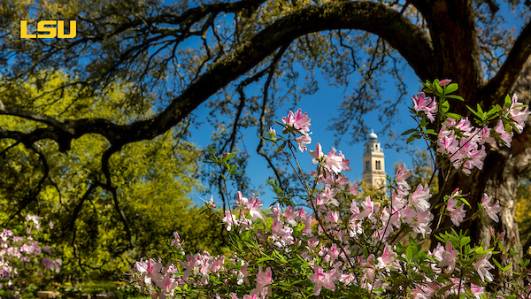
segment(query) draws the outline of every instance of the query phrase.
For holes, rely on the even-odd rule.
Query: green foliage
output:
[[[132,262],[140,256],[148,255],[165,257],[170,254],[170,240],[174,231],[179,231],[190,250],[208,249],[216,253],[221,241],[215,238],[220,232],[220,219],[216,212],[194,207],[187,195],[199,185],[196,176],[200,153],[194,145],[180,139],[177,129],[154,139],[127,145],[111,157],[109,167],[113,185],[116,189],[117,203],[128,224],[122,221],[111,192],[103,185],[106,181],[101,169],[101,157],[108,145],[107,141],[98,136],[84,136],[73,141],[69,150],[65,153],[59,152],[57,144],[47,140],[41,141],[33,149],[6,139],[0,143],[1,161],[5,166],[0,178],[0,223],[14,225],[23,221],[25,214],[30,212],[43,218],[44,231],[38,238],[44,241],[53,241],[56,247],[63,255],[63,278],[68,280],[114,278],[129,270]],[[5,105],[16,105],[32,112],[54,116],[62,120],[83,117],[100,117],[123,123],[128,122],[123,111],[128,109],[137,117],[144,117],[152,113],[149,103],[141,103],[135,107],[122,105],[124,90],[130,87],[126,84],[116,84],[111,86],[104,97],[98,99],[77,96],[75,87],[66,89],[62,97],[58,99],[49,96],[49,91],[74,79],[60,73],[38,75],[31,83],[23,83],[9,91],[10,97],[1,99]],[[0,127],[9,130],[28,130],[44,124],[12,116],[1,115]],[[127,233],[128,229],[131,233],[131,241]]]

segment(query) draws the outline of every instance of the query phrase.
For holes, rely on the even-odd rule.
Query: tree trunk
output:
[[[485,184],[484,190],[478,190],[479,192],[483,191],[499,202],[501,207],[500,218],[500,222],[496,224],[490,218],[486,217],[482,214],[479,229],[480,234],[479,239],[481,244],[493,246],[491,242],[495,234],[501,240],[503,245],[508,252],[504,255],[500,255],[503,266],[513,262],[512,270],[504,274],[507,278],[511,276],[512,272],[519,270],[519,266],[515,261],[521,260],[523,255],[517,224],[514,217],[515,209],[515,202],[517,198],[518,177],[520,172],[529,164],[531,157],[531,146],[518,155],[511,154],[500,162],[498,167],[486,168],[491,165],[486,165],[483,175],[487,178]]]
[[[515,283],[508,278],[519,268],[517,263],[522,257],[522,248],[519,238],[518,228],[514,218],[514,209],[519,175],[529,164],[531,158],[530,131],[529,126],[523,134],[515,135],[512,146],[510,151],[496,151],[488,154],[483,169],[469,176],[459,173],[454,173],[447,177],[445,173],[439,173],[439,191],[441,195],[449,194],[456,188],[460,188],[472,207],[467,213],[467,217],[479,210],[479,204],[484,193],[498,201],[502,209],[499,223],[494,222],[480,212],[480,216],[462,224],[460,229],[469,230],[474,244],[481,244],[485,247],[492,247],[491,241],[496,237],[501,240],[503,245],[509,252],[496,258],[502,261],[502,265],[512,264],[512,270],[505,273],[497,273],[502,283]],[[437,76],[430,79],[451,79],[460,85],[459,94],[465,98],[465,103],[453,103],[452,110],[463,115],[468,115],[466,105],[474,107],[484,99],[478,96],[483,85],[482,72],[480,67],[477,34],[474,23],[474,17],[472,9],[472,0],[435,0],[430,7],[425,8],[437,65]],[[448,217],[444,217],[442,222],[437,230],[439,216],[437,211],[433,211],[435,215],[433,226],[433,234],[439,233],[442,228],[452,227]],[[434,201],[438,200],[442,201],[443,196],[435,196]]]

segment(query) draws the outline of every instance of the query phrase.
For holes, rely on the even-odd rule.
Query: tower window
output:
[[[375,169],[377,170],[381,170],[381,161],[377,160],[376,161]]]

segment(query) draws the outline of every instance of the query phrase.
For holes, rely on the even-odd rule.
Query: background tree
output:
[[[465,106],[492,106],[510,92],[529,57],[531,34],[528,9],[523,1],[440,0],[384,1],[280,1],[255,0],[192,2],[138,1],[77,1],[6,2],[3,6],[2,56],[4,63],[4,78],[18,83],[39,70],[62,69],[76,78],[66,86],[77,86],[79,100],[94,94],[104,95],[112,91],[112,82],[126,82],[131,84],[121,99],[126,118],[121,122],[109,117],[66,117],[45,114],[13,102],[6,96],[1,97],[6,107],[1,114],[31,119],[42,124],[39,128],[27,131],[1,129],[0,137],[30,146],[46,138],[56,143],[60,152],[68,152],[74,140],[88,134],[101,135],[109,144],[100,157],[106,188],[115,190],[109,168],[109,158],[130,143],[151,139],[187,122],[194,109],[211,98],[212,115],[219,115],[218,154],[236,149],[239,128],[257,125],[259,136],[263,136],[275,107],[285,99],[296,100],[317,88],[314,70],[321,69],[337,84],[347,85],[354,72],[360,75],[359,85],[344,102],[335,126],[340,134],[349,132],[357,136],[363,131],[362,115],[378,107],[390,116],[401,102],[401,97],[393,101],[378,101],[382,74],[390,74],[397,82],[399,91],[405,91],[399,72],[407,63],[421,80],[448,77],[460,84],[460,94],[467,100],[457,110],[463,114],[469,113]],[[468,177],[450,172],[447,184],[441,184],[447,174],[438,172],[440,192],[445,195],[460,186],[475,210],[483,193],[491,194],[504,208],[500,223],[494,230],[503,236],[504,248],[514,248],[513,257],[520,257],[522,252],[514,216],[514,201],[519,175],[529,170],[529,128],[514,138],[511,150],[489,154],[483,169]],[[71,40],[19,40],[18,19],[30,17],[34,19],[78,19],[78,38]],[[505,26],[501,7],[520,12],[520,19],[524,24],[517,35]],[[478,220],[469,224],[476,241],[490,242],[486,222]],[[288,181],[270,158],[266,158],[268,165],[274,169],[277,185],[285,189]],[[252,97],[246,88],[257,81],[264,87]],[[128,114],[129,107],[146,111],[153,106],[153,114]],[[49,92],[50,97],[60,98],[64,87]],[[256,150],[265,157],[268,150],[260,144]],[[300,86],[298,78],[302,74],[306,76],[306,84]],[[221,194],[226,193],[222,184],[218,184]],[[4,95],[11,89],[7,82]]]
[[[0,184],[0,224],[10,226],[22,222],[27,214],[39,215],[44,230],[40,237],[47,242],[53,242],[63,257],[62,275],[68,280],[116,278],[128,271],[133,260],[146,256],[169,257],[174,248],[171,244],[173,232],[179,231],[188,249],[198,250],[207,249],[217,251],[220,242],[215,238],[217,225],[221,221],[214,211],[192,206],[188,196],[193,188],[200,188],[197,177],[199,151],[191,144],[177,137],[179,131],[171,130],[153,140],[129,144],[109,161],[109,174],[102,173],[100,160],[93,158],[104,153],[108,143],[98,135],[85,135],[73,142],[70,150],[65,153],[58,152],[56,145],[48,140],[43,140],[31,145],[5,140],[0,141],[2,150],[0,158],[2,169]],[[114,84],[113,91],[103,98],[87,98],[75,101],[76,87],[65,89],[62,96],[52,105],[47,105],[55,99],[48,97],[47,92],[69,82],[69,77],[62,73],[45,74],[41,73],[9,90],[10,100],[47,115],[60,115],[66,118],[107,116],[117,121],[124,118],[123,108],[119,103],[127,86]],[[5,116],[0,119],[0,126],[5,130],[29,131],[42,127],[30,120]],[[113,189],[106,186],[104,179],[105,175],[112,177]],[[35,84],[43,77],[48,80],[39,87]],[[29,98],[37,98],[33,103],[25,102]],[[64,111],[70,104],[76,107]]]

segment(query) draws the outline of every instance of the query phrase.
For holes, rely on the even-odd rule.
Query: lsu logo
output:
[[[71,38],[75,38],[77,34],[76,29],[76,20],[69,20],[69,32],[65,34],[65,21],[61,20],[42,20],[37,22],[36,31],[35,33],[28,33],[28,20],[20,20],[20,38],[27,39],[33,39],[56,38],[64,39]]]

